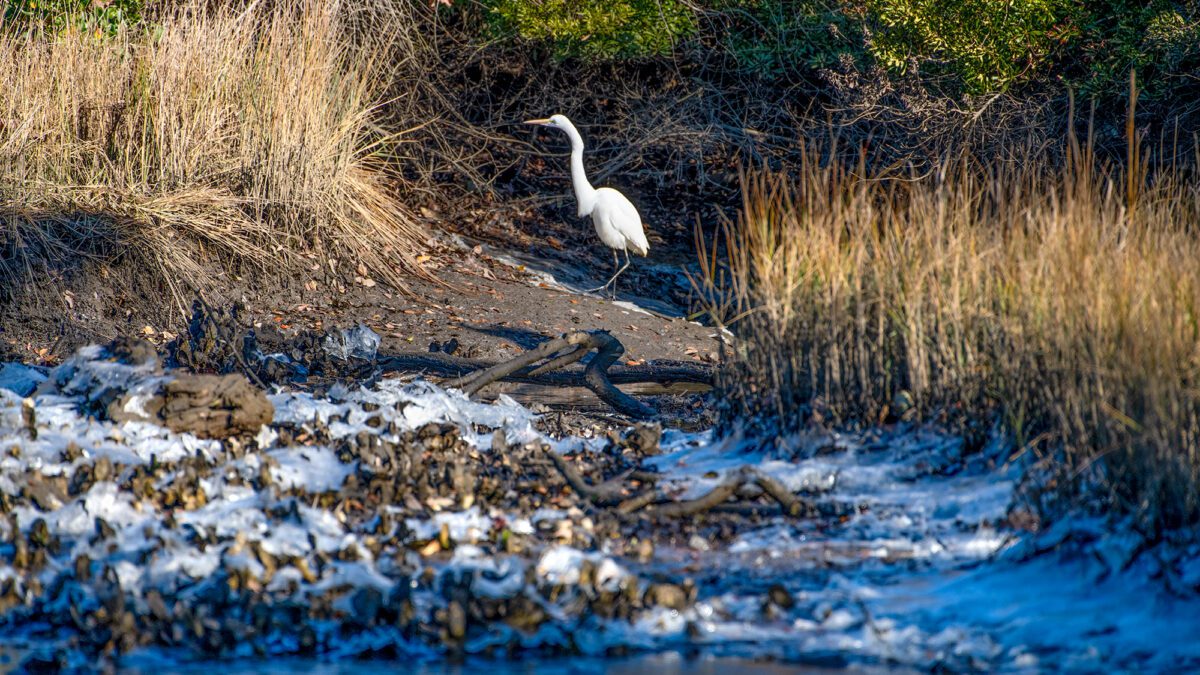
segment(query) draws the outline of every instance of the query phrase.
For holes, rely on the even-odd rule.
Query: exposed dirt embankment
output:
[[[670,284],[653,280],[654,274],[671,274],[643,259],[624,277],[618,301],[568,291],[546,274],[494,258],[478,249],[440,253],[423,262],[441,282],[413,281],[411,296],[399,294],[342,261],[314,258],[307,274],[286,277],[240,276],[213,265],[205,298],[213,308],[240,302],[245,308],[239,320],[268,340],[364,324],[380,335],[380,357],[410,354],[492,361],[507,360],[547,339],[570,331],[607,330],[626,348],[618,365],[638,366],[664,359],[699,364],[715,363],[720,347],[715,329],[639,307],[620,299],[661,300],[656,306],[679,309],[671,303]],[[47,276],[40,284],[28,283],[0,311],[0,357],[52,366],[82,346],[133,334],[163,346],[186,332],[191,309],[130,264],[109,265],[91,265],[68,277]],[[529,402],[568,403],[599,409],[598,401],[587,396],[573,398],[506,385],[500,388]],[[587,274],[583,270],[561,266],[549,268],[567,277]]]

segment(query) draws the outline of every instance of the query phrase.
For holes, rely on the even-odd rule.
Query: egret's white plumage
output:
[[[630,264],[629,255],[631,251],[644,256],[648,254],[649,246],[637,208],[621,193],[613,188],[594,188],[587,179],[583,164],[584,143],[578,131],[568,118],[559,113],[547,119],[530,120],[525,123],[552,127],[563,130],[568,136],[572,145],[571,162],[571,176],[578,207],[578,217],[591,216],[597,233],[603,243],[614,250],[614,264],[619,265],[617,251],[626,252],[626,262],[605,285],[593,290],[600,290],[612,285],[615,293],[615,280]]]

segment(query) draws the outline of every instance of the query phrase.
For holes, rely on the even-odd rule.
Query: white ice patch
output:
[[[302,427],[317,421],[329,425],[329,434],[335,438],[345,438],[362,432],[379,433],[379,429],[368,425],[367,420],[376,416],[386,423],[395,423],[403,430],[414,430],[431,423],[454,424],[460,429],[464,438],[480,449],[490,449],[491,432],[475,433],[477,427],[503,430],[509,443],[523,443],[545,440],[534,428],[535,414],[505,395],[501,395],[497,402],[490,404],[473,401],[457,390],[446,390],[424,381],[405,383],[395,379],[382,380],[373,390],[360,389],[345,393],[337,403],[327,399],[314,399],[311,394],[287,392],[269,396],[275,408],[274,424],[289,424]],[[363,403],[370,403],[380,408],[374,411],[364,410]]]
[[[595,583],[598,588],[610,592],[618,590],[624,579],[629,576],[628,572],[612,559],[598,553],[589,553],[566,545],[556,545],[545,551],[534,568],[539,578],[550,584],[572,586],[580,582],[585,562],[592,562],[595,566]]]
[[[451,541],[473,543],[483,539],[492,528],[494,523],[493,518],[485,515],[475,506],[465,511],[457,512],[440,512],[425,520],[410,518],[405,520],[405,524],[418,540],[427,540],[437,538],[443,527],[447,528]]]
[[[300,446],[273,450],[267,454],[276,461],[277,465],[270,468],[271,479],[284,488],[302,488],[312,493],[318,493],[334,491],[341,487],[347,477],[355,471],[357,463],[343,464],[332,450],[323,446]]]

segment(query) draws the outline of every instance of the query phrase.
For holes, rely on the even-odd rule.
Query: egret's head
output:
[[[558,114],[554,114],[550,118],[542,119],[525,120],[525,124],[539,125],[563,129],[567,129],[570,125],[569,120],[564,115]]]

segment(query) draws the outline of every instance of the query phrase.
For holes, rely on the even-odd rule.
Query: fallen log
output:
[[[617,411],[630,417],[642,419],[655,415],[653,409],[618,389],[615,385],[651,382],[665,384],[684,382],[712,385],[713,376],[711,368],[677,362],[644,366],[614,366],[624,351],[623,345],[607,331],[576,331],[548,340],[508,361],[492,363],[432,354],[390,356],[377,360],[372,367],[384,372],[395,371],[434,373],[453,378],[441,383],[447,386],[461,388],[469,397],[496,381],[520,382],[560,387],[585,386]],[[580,361],[593,350],[597,353],[582,372],[561,370]]]
[[[713,380],[712,368],[706,365],[667,360],[661,360],[641,366],[613,365],[608,372],[609,380],[615,385],[646,383],[664,384],[687,383],[712,386]],[[430,376],[455,378],[498,365],[494,361],[464,358],[435,353],[413,353],[384,356],[370,366],[385,373],[392,372],[416,373]],[[552,386],[585,386],[581,371],[542,372],[535,374],[531,371],[519,371],[504,377],[502,381]]]

